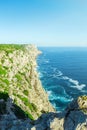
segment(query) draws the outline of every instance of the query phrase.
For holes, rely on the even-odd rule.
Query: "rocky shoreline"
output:
[[[70,104],[69,105],[65,111],[61,113],[51,112],[42,114],[37,120],[34,120],[34,121],[28,118],[24,119],[19,119],[18,116],[15,116],[15,112],[12,111],[12,109],[10,109],[10,113],[6,113],[2,115],[0,115],[0,129],[3,130],[8,130],[6,129],[11,130],[87,130],[87,96],[81,96],[83,97],[79,97],[78,100],[75,100]],[[0,100],[0,105],[6,103],[6,105],[9,104],[9,100],[8,99],[7,104],[4,100]],[[79,103],[84,104],[83,108],[80,108]],[[86,99],[85,104],[83,99]]]
[[[37,56],[41,53],[35,46],[31,45],[0,45],[0,129],[3,130],[87,130],[87,124],[86,119],[87,121],[87,96],[82,96],[75,100],[70,104],[69,104],[67,108],[64,112],[60,113],[56,113],[53,107],[49,101],[48,99],[48,95],[47,94],[43,88],[38,76],[36,69],[37,64],[36,61]]]

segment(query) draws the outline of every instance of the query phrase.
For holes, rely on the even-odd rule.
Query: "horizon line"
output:
[[[8,45],[14,44],[23,45],[21,44],[25,45],[23,44],[29,44],[34,45],[38,47],[73,47],[73,48],[77,47],[75,48],[80,47],[78,48],[84,47],[82,48],[87,47],[87,45],[85,46],[86,45],[80,46],[82,45],[78,46],[79,45],[75,46],[67,46],[69,45],[64,46],[60,45],[62,46],[53,45],[55,46],[51,45],[52,46],[48,45],[49,46],[38,45],[34,43],[26,43],[28,42],[24,43],[18,43],[14,42],[16,43],[0,43],[0,45],[7,44],[7,45],[10,44]]]

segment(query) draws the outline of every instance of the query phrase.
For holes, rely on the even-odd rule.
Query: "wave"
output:
[[[66,76],[61,77],[65,80],[69,80],[70,78]]]
[[[49,63],[49,60],[46,60],[43,62],[48,63]]]
[[[65,103],[70,102],[74,99],[72,98],[64,96],[66,95],[62,96],[58,96],[57,94],[57,96],[51,91],[47,91],[49,98],[51,101],[56,100],[60,100],[62,102],[67,102]]]
[[[70,86],[74,88],[74,87],[78,89],[79,90],[81,90],[85,87],[87,86],[84,84],[80,84],[82,85]]]
[[[73,100],[73,98],[70,99],[66,97],[60,96],[52,96],[50,100],[60,100],[62,102],[69,102]]]
[[[81,77],[79,74],[78,80],[74,78],[71,78],[74,76],[72,72],[74,68],[73,67],[73,63],[74,63],[75,66],[75,62],[73,62],[72,62],[72,66],[67,64],[68,58],[67,60],[65,64],[66,65],[62,64],[66,61],[63,61],[64,57],[64,55],[59,55],[59,59],[55,57],[57,55],[51,56],[53,55],[49,55],[52,53],[48,53],[48,49],[47,51],[45,50],[41,50],[43,51],[43,55],[40,56],[42,57],[39,57],[37,61],[38,61],[38,65],[39,65],[38,71],[40,72],[39,75],[40,79],[42,80],[42,84],[44,88],[48,94],[50,102],[53,104],[54,108],[59,111],[60,110],[62,111],[67,105],[69,103],[75,98],[79,96],[79,95],[83,95],[84,93],[87,94],[86,84],[85,83],[84,85],[85,79],[83,83],[81,82],[80,81]],[[79,73],[80,66],[78,66],[79,64],[75,67],[77,68],[74,69],[79,70],[75,73]],[[68,70],[69,72],[70,69],[71,71],[71,76],[69,77],[68,72],[66,76],[66,70],[67,72]],[[62,60],[60,56],[63,56],[63,58]],[[65,74],[61,72],[63,72],[64,70]],[[70,67],[69,69],[67,68]],[[52,51],[54,51],[53,49]],[[55,54],[57,54],[56,52]],[[77,67],[78,67],[79,67],[78,69]],[[77,64],[77,61],[76,62]]]
[[[52,95],[52,91],[47,91],[48,96]]]
[[[86,88],[86,84],[80,84],[79,81],[75,80],[73,80],[73,79],[66,76],[61,77],[65,80],[68,80],[71,84],[70,88],[71,87],[76,88],[79,90],[82,90],[85,86]]]
[[[36,71],[38,72],[40,68],[40,66],[38,64],[36,67]]]
[[[56,103],[52,103],[53,106],[56,110],[57,108]]]
[[[43,77],[43,75],[40,71],[38,72],[39,78],[41,78]]]
[[[63,76],[63,73],[60,71],[56,69],[58,68],[54,68],[54,72],[53,77],[55,78],[59,77],[57,78],[63,78],[61,79],[67,80],[71,83],[70,87],[75,88],[77,88],[78,90],[82,90],[85,86],[86,88],[86,84],[80,84],[79,81],[73,79],[66,76]]]
[[[59,70],[56,69],[58,68],[53,68],[53,74],[54,72],[53,77],[55,77],[56,78],[62,76],[64,74]]]
[[[52,79],[52,77],[55,78],[66,80],[71,84],[69,84],[70,86],[69,87],[75,88],[81,91],[81,89],[82,91],[85,86],[86,88],[86,84],[80,84],[79,81],[73,79],[68,77],[69,76],[64,76],[62,72],[56,68],[52,67],[50,68],[53,72],[54,73],[50,75],[50,74],[44,71],[40,72],[40,70],[38,73],[40,78],[42,78],[44,75],[45,73],[47,77],[51,76]],[[39,69],[39,66],[36,67]],[[47,62],[48,62],[48,61],[47,60]]]
[[[64,74],[60,71],[58,71],[57,76],[62,76]]]

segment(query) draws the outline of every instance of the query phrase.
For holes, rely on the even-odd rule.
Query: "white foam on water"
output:
[[[72,85],[69,87],[76,88],[79,90],[82,90],[85,86],[86,88],[86,84],[81,84],[76,80],[74,80],[66,76],[63,76],[64,81],[65,80],[68,80],[69,82],[73,84],[74,85]]]
[[[50,100],[59,100],[63,102],[69,102],[73,100],[73,98],[69,98],[64,96],[57,96],[51,91],[47,91],[47,93],[49,97]]]
[[[74,79],[69,78],[69,81],[77,86],[79,85],[79,82],[76,80],[72,80]]]
[[[48,96],[51,96],[52,95],[52,91],[47,91]]]
[[[66,76],[61,77],[65,80],[69,80],[70,78]]]
[[[63,75],[63,73],[55,68],[54,68],[53,72],[54,71],[53,77],[55,78],[59,77]]]
[[[60,71],[59,71],[57,76],[62,76],[64,74]]]
[[[43,76],[44,75],[40,72],[38,72],[39,77],[42,78]]]
[[[45,60],[45,63],[49,63],[49,60]]]
[[[78,84],[80,83],[76,80],[74,80],[70,78],[69,81],[70,82],[74,84],[75,85],[71,85],[71,87],[74,87],[78,89],[79,90],[81,90],[85,87],[87,86],[84,84]]]
[[[53,100],[59,100],[65,102],[69,102],[73,100],[73,98],[69,99],[71,98],[67,98],[62,96],[58,96],[52,95],[54,96],[51,95],[50,99]]]
[[[71,86],[71,87],[76,88],[79,90],[81,90],[85,87],[87,86],[84,84],[82,84],[80,85]]]
[[[38,71],[40,67],[40,66],[37,65],[36,67],[36,71]]]
[[[38,64],[36,67],[37,68],[39,68]]]
[[[52,104],[54,108],[56,108],[56,104],[54,103]]]

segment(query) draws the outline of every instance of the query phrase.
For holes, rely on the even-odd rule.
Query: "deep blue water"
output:
[[[64,48],[58,47],[60,48],[50,47],[41,47],[38,49],[42,51],[42,54],[38,56],[37,62],[38,62],[38,68],[40,78],[42,82],[42,84],[45,89],[48,93],[50,102],[53,104],[56,109],[56,110],[60,111],[64,110],[71,101],[80,95],[87,95],[87,48]]]

